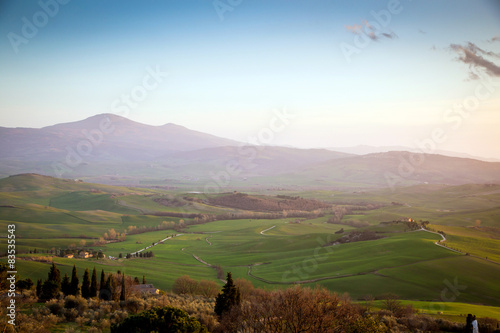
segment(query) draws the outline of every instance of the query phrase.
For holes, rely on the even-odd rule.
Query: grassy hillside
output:
[[[398,294],[401,298],[416,301],[449,301],[500,306],[500,292],[496,281],[500,272],[499,243],[497,210],[500,202],[500,186],[482,185],[467,185],[455,187],[435,186],[417,186],[403,189],[399,192],[382,191],[356,192],[323,191],[295,193],[279,191],[278,194],[319,200],[330,207],[351,207],[352,213],[342,216],[342,224],[328,224],[331,214],[314,218],[236,219],[197,224],[190,218],[149,215],[155,212],[199,213],[210,214],[244,212],[234,208],[211,206],[209,201],[188,200],[184,197],[198,198],[199,194],[187,194],[157,189],[139,189],[92,184],[32,175],[21,175],[0,180],[0,227],[7,231],[7,224],[16,223],[17,250],[23,252],[35,249],[44,251],[61,248],[101,249],[108,256],[119,257],[153,245],[154,258],[111,259],[72,259],[52,257],[68,274],[75,263],[80,271],[95,266],[106,271],[121,271],[133,276],[146,275],[148,281],[163,289],[170,289],[177,277],[187,274],[196,279],[211,279],[220,284],[215,267],[233,272],[233,276],[249,279],[254,285],[267,289],[280,288],[299,283],[307,286],[320,284],[333,291],[350,293],[356,300],[369,294],[378,297],[390,292]],[[447,236],[446,244],[465,253],[459,253],[434,245],[442,236],[422,231],[413,231],[403,222],[384,224],[380,222],[408,219],[429,220],[433,229],[444,231]],[[18,254],[18,270],[23,277],[45,278],[49,265],[27,259],[50,254]],[[326,246],[351,230],[372,230],[384,238],[376,240]],[[96,240],[112,228],[118,232],[128,231],[135,226],[141,233],[127,235],[125,241],[93,245]],[[450,283],[464,286],[457,294],[443,293]],[[352,220],[365,222],[368,227],[355,228]],[[166,230],[157,230],[164,221],[168,222]],[[173,235],[177,235],[159,244],[155,243]],[[6,249],[6,240],[2,239],[0,245]],[[272,200],[259,194],[259,200]]]

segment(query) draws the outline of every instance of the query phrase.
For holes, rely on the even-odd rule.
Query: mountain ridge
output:
[[[256,146],[196,131],[171,123],[155,126],[143,124],[112,114],[100,114],[79,121],[52,125],[38,129],[0,127],[0,175],[4,176],[22,173],[35,173],[70,178],[83,178],[87,180],[112,184],[121,180],[137,184],[146,179],[153,183],[183,184],[183,186],[204,185],[215,182],[219,189],[232,185],[247,186],[294,186],[298,184],[327,188],[338,186],[375,187],[388,187],[430,183],[435,184],[500,183],[500,163],[481,161],[477,159],[402,151],[381,152],[362,155],[357,155],[325,149],[304,149],[276,146]]]

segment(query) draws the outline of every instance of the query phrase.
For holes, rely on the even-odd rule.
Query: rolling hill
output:
[[[464,158],[451,157],[435,154],[412,153],[401,151],[392,151],[384,153],[377,153],[343,158],[320,163],[286,176],[286,178],[307,179],[314,179],[316,183],[333,184],[342,182],[360,186],[383,187],[395,187],[419,184],[439,184],[456,185],[474,183],[482,184],[487,183],[500,183],[500,162],[488,162]]]
[[[172,151],[182,151],[239,144],[234,141],[191,130],[181,126],[169,123],[162,126],[152,126],[138,123],[113,114],[101,114],[79,121],[50,126],[39,129],[27,128],[0,128],[0,138],[2,142],[0,153],[3,159],[8,158],[22,160],[57,160],[65,157],[71,149],[90,160],[135,160],[140,159],[149,160]],[[92,152],[86,154],[87,149]]]
[[[284,188],[298,186],[313,188],[352,188],[395,187],[426,183],[455,185],[473,183],[500,183],[500,162],[489,162],[468,158],[400,151],[394,151],[357,155],[323,149],[302,149],[272,146],[253,146],[195,131],[173,124],[158,126],[144,125],[113,114],[101,114],[80,121],[49,126],[40,129],[24,128],[0,128],[0,177],[23,173],[35,173],[66,178],[81,178],[93,182],[113,184],[156,185],[198,188],[214,183],[222,190],[241,187],[252,188],[267,186]]]

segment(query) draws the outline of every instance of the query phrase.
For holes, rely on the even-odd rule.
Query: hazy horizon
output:
[[[379,146],[403,146],[417,149],[420,144],[432,142],[435,151],[452,151],[487,158],[500,158],[499,142],[500,70],[500,5],[494,1],[448,1],[423,3],[407,1],[384,1],[349,3],[337,1],[290,1],[285,4],[274,1],[176,1],[155,2],[109,1],[102,3],[48,1],[3,1],[0,13],[0,60],[3,65],[0,80],[0,126],[37,128],[85,119],[96,114],[113,113],[149,125],[177,124],[198,131],[246,143],[250,137],[264,137],[266,144],[304,148],[351,147],[360,145]],[[286,121],[276,122],[277,112],[290,114]]]

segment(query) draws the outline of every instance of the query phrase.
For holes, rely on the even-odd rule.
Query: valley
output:
[[[248,279],[254,286],[270,290],[294,285],[311,286],[320,285],[339,294],[348,293],[353,300],[379,299],[390,293],[421,307],[421,311],[430,313],[445,312],[449,302],[482,305],[489,316],[500,319],[500,292],[496,281],[500,271],[500,238],[499,234],[500,198],[500,185],[418,185],[401,188],[394,192],[388,189],[353,191],[308,190],[299,193],[291,189],[267,189],[257,192],[236,191],[207,194],[157,188],[112,186],[32,174],[23,174],[0,179],[0,229],[6,232],[8,224],[15,224],[17,236],[17,268],[23,278],[44,279],[51,261],[56,262],[62,273],[70,273],[72,267],[124,272],[128,275],[140,277],[146,275],[148,282],[163,290],[171,290],[177,277],[187,275],[196,280],[208,279],[222,285],[220,278],[230,271],[234,277]],[[106,257],[81,259],[60,257],[60,250],[102,251]],[[334,242],[351,232],[374,232],[378,239],[340,243]],[[154,253],[153,257],[124,258],[129,254],[145,249]],[[422,225],[434,232],[446,234],[445,248],[434,244],[442,239],[441,235],[421,230]],[[6,238],[1,238],[1,247],[6,249]]]

